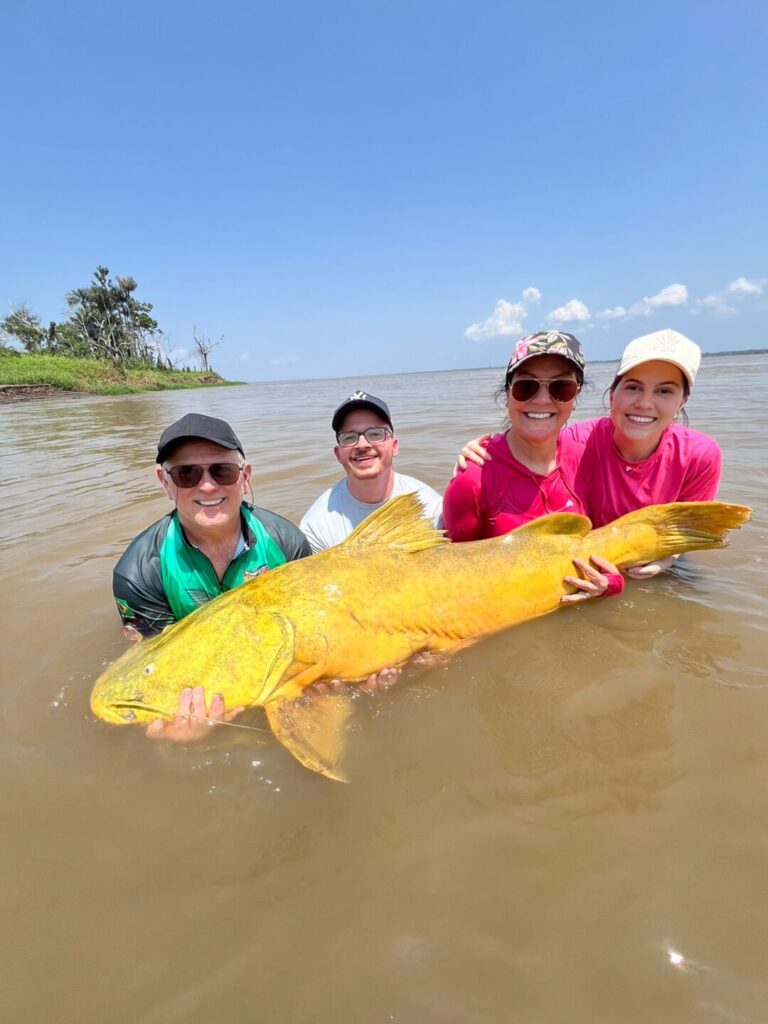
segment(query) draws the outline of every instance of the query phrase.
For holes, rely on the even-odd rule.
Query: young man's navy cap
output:
[[[332,428],[334,432],[338,432],[345,417],[350,412],[359,408],[368,408],[375,412],[394,430],[389,409],[384,401],[363,391],[356,391],[343,402],[334,412],[332,420]]]
[[[189,413],[164,430],[158,443],[157,463],[162,464],[176,445],[183,441],[192,439],[209,441],[229,450],[237,450],[244,456],[243,446],[229,424],[222,420],[201,414]]]

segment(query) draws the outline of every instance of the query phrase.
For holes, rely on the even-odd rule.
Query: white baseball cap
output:
[[[633,339],[626,347],[623,353],[616,374],[619,378],[631,369],[643,363],[655,360],[668,362],[678,367],[685,376],[691,388],[701,361],[701,350],[697,344],[682,334],[671,329],[665,329]]]

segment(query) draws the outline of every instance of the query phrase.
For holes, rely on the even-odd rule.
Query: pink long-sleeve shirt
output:
[[[575,467],[575,474],[569,481],[594,526],[602,526],[633,510],[650,505],[670,502],[713,500],[716,496],[721,473],[721,451],[715,440],[707,435],[675,423],[666,428],[656,451],[648,458],[639,462],[629,462],[620,455],[613,443],[613,425],[609,416],[566,426],[560,435],[569,453],[568,469]]]

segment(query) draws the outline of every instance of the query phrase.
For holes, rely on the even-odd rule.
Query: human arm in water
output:
[[[210,737],[212,727],[223,723],[227,724],[246,709],[242,706],[226,710],[223,695],[216,693],[208,706],[204,687],[186,687],[181,693],[177,712],[173,720],[157,719],[146,728],[147,738],[181,743],[195,743]],[[390,687],[396,680],[401,670],[397,668],[385,668],[370,676],[359,688],[367,692],[373,692],[377,689]],[[340,680],[332,680],[325,682],[318,682],[306,692],[310,698],[316,695],[331,695],[343,689],[346,685]]]

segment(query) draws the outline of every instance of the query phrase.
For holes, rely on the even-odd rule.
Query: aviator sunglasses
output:
[[[580,385],[574,378],[568,378],[541,379],[531,378],[514,378],[508,388],[514,400],[522,403],[533,399],[538,393],[541,387],[545,386],[550,396],[554,401],[562,403],[571,401],[579,391]]]
[[[339,432],[336,436],[338,444],[343,447],[349,447],[356,444],[362,435],[370,445],[384,442],[392,433],[389,428],[375,426],[359,432],[352,430]]]
[[[215,483],[221,485],[232,485],[237,481],[244,467],[233,463],[224,462],[222,463],[214,463],[207,466],[197,464],[179,465],[163,470],[169,475],[176,486],[183,489],[188,489],[197,486],[202,479],[206,469]]]

